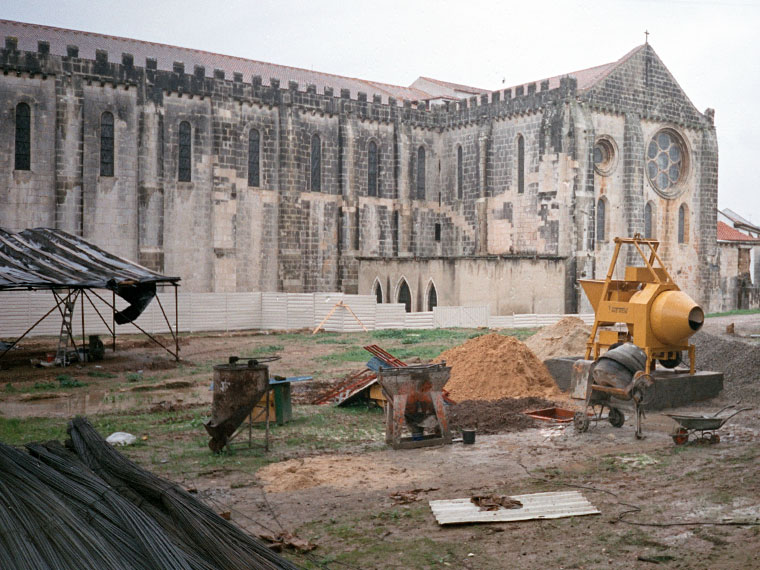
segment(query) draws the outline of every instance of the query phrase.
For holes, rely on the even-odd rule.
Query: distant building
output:
[[[679,284],[711,311],[732,308],[737,299],[722,294],[721,283],[732,276],[717,241],[718,150],[712,110],[696,110],[651,46],[642,44],[615,62],[494,92],[423,77],[407,88],[148,42],[1,20],[0,97],[0,226],[12,230],[41,226],[64,229],[164,273],[181,276],[190,291],[340,291],[373,295],[385,302],[402,302],[415,312],[437,305],[490,305],[492,313],[560,313],[589,309],[576,279],[604,276],[613,248],[613,237],[640,233],[661,240],[661,253]]]
[[[725,295],[736,299],[735,306],[740,309],[760,307],[760,228],[729,209],[718,210],[718,226],[717,237],[721,256],[722,289]]]

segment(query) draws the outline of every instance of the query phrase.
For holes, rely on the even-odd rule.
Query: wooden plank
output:
[[[524,506],[518,509],[501,509],[494,511],[482,511],[468,499],[442,500],[428,502],[439,525],[490,522],[512,522],[539,519],[549,519],[596,514],[600,514],[599,510],[595,507],[578,491],[569,491],[565,492],[552,492],[512,496]]]

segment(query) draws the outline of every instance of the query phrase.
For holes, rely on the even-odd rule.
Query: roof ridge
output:
[[[293,66],[225,54],[204,50],[151,41],[99,33],[75,29],[24,22],[4,19],[0,19],[0,23],[12,24],[39,28],[64,32],[72,32],[89,36],[136,43],[152,45],[164,48],[183,50],[196,53],[265,65],[269,65],[287,69],[313,73],[365,83],[372,83],[396,88],[409,89],[407,86],[399,85],[354,77]]]

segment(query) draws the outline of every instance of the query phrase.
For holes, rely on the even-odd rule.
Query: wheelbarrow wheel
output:
[[[689,434],[687,429],[683,427],[677,427],[672,436],[675,445],[682,445],[686,444],[689,438]]]
[[[587,414],[584,412],[579,411],[574,414],[573,421],[574,427],[576,431],[581,433],[586,432],[589,428],[590,424],[590,420]]]
[[[720,436],[717,434],[714,433],[710,435],[709,442],[711,444],[716,444],[720,442]]]
[[[611,425],[616,428],[620,428],[624,425],[625,419],[623,412],[616,408],[610,408],[608,415],[608,420]]]

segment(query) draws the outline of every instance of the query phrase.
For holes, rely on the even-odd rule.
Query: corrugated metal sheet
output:
[[[578,491],[568,491],[564,492],[551,492],[512,496],[524,505],[518,509],[501,509],[494,511],[480,511],[478,506],[472,503],[469,498],[464,499],[429,501],[430,506],[439,525],[470,523],[503,522],[511,522],[538,519],[549,519],[596,514],[600,514],[599,510],[595,507]]]
[[[423,312],[421,313],[405,313],[405,319],[404,328],[409,329],[434,329],[434,316],[433,312]]]
[[[350,307],[356,316],[361,321],[361,325],[347,310],[342,310],[343,314],[343,332],[359,332],[363,331],[362,324],[368,330],[374,330],[376,325],[376,312],[377,304],[375,295],[345,295],[343,299],[344,304]]]
[[[376,308],[376,329],[403,329],[405,326],[405,319],[406,313],[404,304],[397,304],[378,304]]]
[[[461,314],[460,307],[444,306],[437,306],[433,308],[434,322],[434,328],[450,328],[461,327]]]
[[[489,306],[468,306],[466,307],[461,307],[461,326],[467,328],[472,328],[487,327],[490,315],[490,310]]]
[[[287,327],[283,327],[290,330],[294,330],[314,327],[314,294],[287,294]]]
[[[510,315],[508,316],[489,316],[489,328],[494,329],[515,328],[514,321],[514,317]]]
[[[273,330],[286,330],[288,323],[287,315],[288,293],[282,293],[264,292],[261,299],[262,307],[262,317],[261,328]]]

